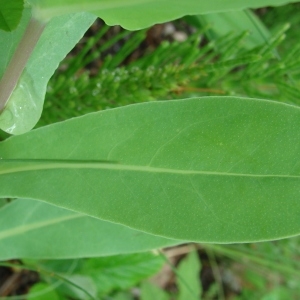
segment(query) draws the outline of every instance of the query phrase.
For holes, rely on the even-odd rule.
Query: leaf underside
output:
[[[30,198],[44,201],[105,220],[126,225],[135,229],[170,238],[200,242],[216,242],[221,243],[258,241],[274,239],[300,234],[300,207],[299,196],[300,166],[298,158],[300,147],[300,112],[299,107],[263,100],[229,97],[204,97],[177,101],[144,103],[90,114],[36,130],[23,135],[10,138],[0,144],[0,196]]]
[[[7,260],[15,258],[50,259],[60,259],[73,258],[92,257],[141,252],[174,245],[181,242],[150,235],[123,226],[93,218],[38,201],[27,199],[18,199],[7,205],[0,210],[0,260]]]
[[[235,0],[188,0],[184,1],[180,0],[63,0],[28,0],[31,4],[36,5],[36,15],[41,18],[46,20],[54,16],[71,12],[88,11],[93,13],[100,17],[109,25],[120,25],[126,29],[133,30],[145,28],[157,23],[161,23],[179,18],[185,15],[193,15],[235,10],[240,10],[248,8],[255,8],[267,6],[276,6],[298,1],[294,0],[290,1],[284,0],[249,0],[245,1]]]

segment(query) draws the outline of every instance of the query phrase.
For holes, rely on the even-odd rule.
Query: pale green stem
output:
[[[20,77],[34,49],[45,27],[45,24],[40,22],[33,18],[29,22],[25,32],[16,50],[10,61],[2,78],[0,82],[0,112],[3,110],[17,84]]]

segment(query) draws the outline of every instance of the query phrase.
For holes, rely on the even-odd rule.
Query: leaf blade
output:
[[[179,18],[185,15],[193,15],[235,10],[240,10],[248,8],[256,8],[266,6],[276,6],[285,4],[291,2],[296,2],[296,0],[291,1],[283,0],[263,0],[241,1],[237,0],[233,1],[226,1],[220,0],[214,1],[204,0],[206,1],[191,0],[187,1],[175,0],[126,0],[94,0],[92,1],[88,0],[82,1],[78,0],[74,1],[70,0],[59,1],[41,0],[30,0],[31,4],[36,5],[36,15],[44,19],[48,19],[54,16],[68,12],[89,11],[96,14],[101,18],[109,25],[120,25],[125,28],[130,30],[134,30],[148,27],[156,23],[160,23]]]
[[[219,243],[256,241],[279,238],[299,234],[299,222],[298,183],[300,170],[296,155],[300,148],[299,141],[300,111],[298,107],[269,101],[230,97],[204,97],[197,99],[146,103],[94,113],[40,129],[21,136],[11,138],[0,144],[0,158],[5,159],[24,159],[35,160],[39,167],[31,165],[34,170],[20,169],[20,161],[0,163],[1,196],[22,197],[42,200],[112,222],[124,224],[130,227],[157,235],[184,240]],[[66,168],[65,164],[46,167],[38,159],[55,160],[108,160],[120,162],[115,164],[101,162],[94,167],[86,162]],[[82,202],[88,194],[90,198],[87,204]],[[13,168],[14,173],[9,173],[9,168]],[[43,143],[43,136],[48,138]]]
[[[78,14],[66,15],[54,18],[47,24],[22,72],[17,84],[14,88],[4,109],[0,115],[0,129],[11,134],[21,134],[30,130],[36,125],[41,115],[43,107],[47,84],[60,62],[79,40],[94,21],[96,17],[88,13],[76,13]],[[19,35],[12,34],[6,38],[18,39]],[[28,13],[27,9],[24,19],[28,18]]]
[[[143,252],[158,248],[169,246],[181,243],[180,241],[169,240],[145,234],[141,232],[130,229],[126,227],[96,219],[44,203],[28,199],[18,199],[2,208],[0,212],[0,260],[8,260],[16,257],[21,258],[44,259],[60,259],[104,256],[131,253]]]
[[[177,269],[177,283],[179,291],[178,296],[178,300],[182,300],[191,298],[192,299],[201,299],[202,292],[202,288],[200,280],[201,263],[196,251],[194,250],[189,253],[180,263]]]

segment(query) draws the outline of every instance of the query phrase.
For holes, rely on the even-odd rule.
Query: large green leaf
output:
[[[32,129],[39,119],[42,112],[47,83],[58,66],[59,63],[74,46],[93,22],[96,17],[88,13],[79,13],[66,15],[54,18],[48,23],[30,57],[18,81],[17,85],[14,89],[8,101],[4,110],[0,115],[0,129],[12,134],[21,134]],[[17,34],[11,33],[5,36],[7,39],[11,39],[10,43],[15,51],[17,43],[20,39],[19,31]],[[4,60],[0,61],[1,65],[0,70],[3,69],[4,64],[6,67],[11,56],[8,48]],[[24,15],[22,25],[26,26],[30,12],[28,9]],[[19,29],[20,33],[23,33],[22,27]],[[17,64],[18,60],[11,62]],[[6,72],[3,70],[2,75]]]
[[[0,196],[38,199],[109,221],[123,224],[142,231],[171,238],[201,242],[244,242],[274,239],[300,234],[300,167],[298,157],[300,149],[300,109],[294,106],[263,100],[229,97],[205,97],[185,100],[137,104],[90,114],[46,127],[0,142]],[[101,160],[112,161],[106,163]]]
[[[32,200],[22,199],[7,205],[0,210],[0,260],[6,260],[16,258],[50,259],[75,258],[114,255],[124,253],[134,253],[179,244],[180,242],[150,235],[119,225],[93,218],[54,206],[45,203]]]
[[[23,8],[23,0],[15,0],[11,1],[5,0],[0,0],[0,30],[11,31],[15,29],[19,23],[21,19]]]
[[[276,6],[285,4],[291,2],[297,2],[297,0],[243,0],[245,1],[237,0],[168,0],[63,0],[28,0],[31,4],[36,5],[35,14],[42,19],[46,20],[60,14],[82,11],[87,11],[95,13],[109,25],[120,25],[128,29],[133,30],[147,27],[156,23],[160,23],[181,17],[185,15],[191,15],[234,10],[241,10],[247,8],[254,8],[272,5]]]

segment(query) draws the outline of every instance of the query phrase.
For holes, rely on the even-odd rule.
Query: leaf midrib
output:
[[[63,217],[51,219],[46,221],[32,223],[27,225],[21,224],[17,227],[7,230],[1,231],[0,236],[0,240],[1,240],[25,233],[26,232],[38,229],[63,222],[74,219],[84,217],[83,215],[79,214],[71,214],[73,215],[68,215]]]
[[[300,178],[300,175],[280,174],[254,174],[214,171],[196,170],[174,169],[170,168],[154,167],[147,165],[144,166],[130,165],[113,162],[94,161],[74,160],[29,159],[0,159],[0,168],[3,167],[0,170],[0,175],[13,174],[23,172],[57,169],[95,169],[104,170],[127,171],[137,172],[156,173],[164,173],[182,175],[207,175],[224,176],[264,178],[270,177],[281,178]],[[14,164],[20,164],[17,166]]]

